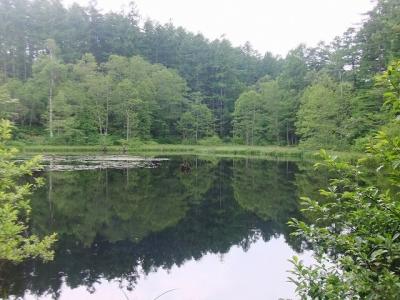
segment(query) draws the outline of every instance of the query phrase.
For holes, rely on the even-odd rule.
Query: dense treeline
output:
[[[156,140],[160,142],[194,142],[217,134],[222,140],[248,144],[269,144],[290,145],[300,143],[305,145],[343,148],[362,142],[369,132],[384,123],[385,113],[381,111],[382,97],[381,89],[373,84],[373,77],[400,55],[400,5],[397,0],[378,0],[360,28],[352,28],[329,44],[320,43],[315,49],[301,45],[282,58],[267,53],[263,56],[256,52],[248,43],[241,47],[234,47],[225,38],[209,41],[200,34],[194,34],[169,23],[162,25],[150,20],[142,21],[133,3],[128,11],[101,14],[95,6],[83,7],[76,4],[67,9],[58,1],[34,0],[0,0],[0,101],[2,116],[10,118],[20,127],[18,135],[26,141],[42,142],[46,135],[46,142],[65,143],[95,143],[123,139]]]

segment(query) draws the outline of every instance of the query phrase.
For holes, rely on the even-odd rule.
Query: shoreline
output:
[[[20,154],[66,154],[68,155],[94,153],[101,155],[145,155],[149,156],[166,155],[172,156],[177,155],[211,156],[220,157],[248,157],[272,159],[277,159],[281,158],[295,160],[316,160],[318,156],[319,150],[313,149],[306,149],[298,147],[272,146],[255,146],[233,145],[216,145],[212,146],[194,145],[154,144],[156,145],[145,145],[131,146],[124,149],[122,146],[107,146],[105,151],[102,145],[79,146],[57,145],[30,145],[19,147]],[[328,153],[339,157],[343,159],[355,159],[363,155],[357,152],[333,151],[329,150]]]

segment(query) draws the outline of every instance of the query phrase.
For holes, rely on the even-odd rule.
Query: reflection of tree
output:
[[[196,203],[202,200],[205,193],[209,190],[216,179],[216,175],[215,169],[218,164],[218,160],[210,160],[200,159],[196,157],[189,160],[190,169],[189,173],[184,172],[180,172],[179,177],[180,181],[190,192],[191,197],[190,200],[191,203]]]
[[[297,163],[299,171],[296,173],[295,178],[296,185],[298,192],[298,197],[302,197],[306,196],[312,199],[319,199],[320,195],[319,190],[324,187],[328,186],[329,174],[325,171],[321,169],[317,171],[313,166],[313,164],[307,163]]]
[[[287,225],[288,220],[293,217],[300,218],[298,197],[294,179],[297,168],[296,164],[289,162],[269,161],[253,159],[253,160],[246,159],[233,162],[233,176],[232,183],[235,199],[240,205],[244,209],[255,214],[263,221],[259,224],[262,234],[264,240],[268,240],[273,236],[284,235],[288,243],[297,251],[301,251],[301,241],[290,236],[290,231]]]
[[[233,185],[235,198],[242,207],[257,214],[263,220],[268,221],[285,222],[292,213],[298,210],[298,202],[296,196],[296,190],[293,182],[294,176],[294,164],[287,162],[282,163],[273,161],[255,160],[242,160],[235,162],[234,168]]]
[[[46,232],[50,229],[62,234],[70,235],[88,247],[98,235],[108,241],[115,241],[129,239],[133,241],[139,241],[151,232],[156,232],[176,224],[185,214],[187,207],[185,200],[192,192],[184,186],[178,176],[179,170],[176,163],[171,163],[156,169],[113,170],[69,172],[56,172],[50,173],[52,186],[45,187],[41,192],[37,194],[33,202],[37,218],[33,218],[34,228],[41,232]],[[51,187],[51,198],[53,212],[49,213],[49,206],[40,201],[44,193],[49,193]]]
[[[13,294],[22,296],[26,290],[38,295],[49,293],[57,298],[63,279],[71,288],[83,285],[92,291],[94,283],[101,279],[120,280],[132,288],[138,279],[140,270],[149,273],[160,268],[169,269],[174,265],[183,265],[187,260],[198,259],[208,253],[226,254],[232,246],[239,245],[247,251],[252,242],[261,237],[265,240],[283,234],[288,237],[287,220],[298,213],[295,187],[293,181],[295,168],[292,164],[257,161],[207,161],[195,159],[190,161],[191,172],[180,173],[180,161],[174,160],[163,164],[157,169],[112,170],[52,173],[51,208],[48,199],[48,187],[44,188],[33,200],[32,228],[40,234],[55,230],[60,234],[54,262],[47,264],[32,262],[17,266],[4,267],[0,272],[0,279],[5,274],[11,274],[6,281],[0,282]],[[296,243],[289,241],[296,248]]]

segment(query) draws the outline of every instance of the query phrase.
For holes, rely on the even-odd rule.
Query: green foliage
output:
[[[259,137],[262,130],[261,123],[261,117],[263,113],[263,105],[261,95],[254,91],[249,91],[241,94],[235,105],[234,132],[234,137],[239,140],[243,143],[247,145],[254,145],[257,141]]]
[[[369,81],[364,79],[372,79],[376,74],[385,70],[392,60],[400,58],[400,45],[399,41],[400,33],[399,26],[400,22],[400,18],[398,13],[400,9],[400,3],[396,0],[377,0],[375,6],[368,14],[369,17],[363,25],[364,25],[357,34],[355,38],[355,43],[361,54],[359,61],[360,64],[358,73],[359,81],[358,85],[370,85],[373,81]]]
[[[400,113],[400,100],[399,102],[400,94],[400,61],[395,61],[389,65],[387,70],[382,75],[378,75],[376,79],[377,81],[377,85],[384,86],[382,87],[387,89],[383,96],[384,100],[384,104],[385,108],[388,108],[390,113],[391,113],[390,117],[397,117]]]
[[[350,86],[342,84],[336,84],[333,80],[326,76],[322,76],[313,84],[306,89],[301,99],[300,107],[297,113],[298,118],[296,123],[297,133],[301,138],[303,144],[317,147],[342,148],[348,144],[348,134],[347,121],[350,116],[350,99],[351,97]]]
[[[47,144],[90,144],[99,143],[103,139],[108,139],[108,135],[114,135],[116,140],[122,137],[128,140],[134,138],[145,140],[152,138],[178,138],[177,125],[186,104],[186,82],[175,72],[160,65],[153,65],[139,57],[126,58],[114,55],[110,56],[109,61],[103,66],[98,65],[93,55],[85,54],[76,64],[66,65],[50,55],[43,55],[33,66],[33,74],[31,79],[24,83],[16,80],[11,80],[0,88],[0,105],[7,105],[7,117],[14,120],[22,125],[34,126],[41,125],[47,127],[53,138],[43,141]],[[209,135],[212,121],[212,114],[205,105],[192,105],[192,114],[201,117],[199,137]],[[17,107],[10,105],[12,96],[17,96],[21,100]],[[26,136],[29,142],[30,137]]]
[[[39,157],[34,158],[21,164],[17,164],[14,160],[16,153],[16,149],[7,147],[6,144],[11,137],[11,126],[9,121],[0,120],[0,222],[0,260],[4,261],[20,262],[28,258],[35,257],[39,257],[45,260],[50,260],[54,257],[51,248],[56,239],[56,234],[48,235],[41,239],[36,235],[28,233],[28,224],[31,211],[30,202],[27,198],[31,195],[32,190],[43,182],[35,179],[32,183],[19,184],[20,179],[25,176],[32,176],[33,169],[39,169]]]
[[[387,126],[375,136],[367,148],[368,157],[361,159],[354,165],[339,161],[336,157],[331,157],[324,151],[320,151],[325,162],[317,164],[318,169],[322,167],[335,173],[327,188],[320,191],[321,201],[303,198],[304,211],[310,218],[312,225],[294,219],[289,223],[297,230],[295,234],[306,239],[313,249],[316,261],[314,266],[305,266],[295,258],[292,261],[294,268],[292,272],[295,277],[290,279],[297,285],[298,295],[303,299],[397,299],[400,292],[400,201],[399,197],[400,171],[400,121],[397,117],[397,109],[400,98],[397,92],[400,84],[397,80],[400,70],[396,61],[382,76],[391,87],[385,95],[389,102],[392,117]],[[382,176],[386,177],[384,184],[378,180]],[[371,166],[375,166],[374,173],[370,171]]]
[[[207,146],[218,145],[222,145],[223,143],[223,141],[216,135],[212,135],[214,136],[204,138],[198,141],[198,144],[201,145]]]
[[[15,116],[18,110],[18,104],[19,104],[17,99],[12,99],[12,98],[6,85],[2,85],[1,87],[0,85],[0,118],[12,119],[16,117]]]
[[[400,7],[398,0],[378,0],[359,29],[350,28],[340,37],[335,38],[330,44],[320,43],[315,47],[309,48],[302,44],[290,51],[285,58],[277,57],[268,52],[261,56],[249,43],[237,48],[224,38],[210,41],[200,34],[193,34],[170,23],[162,25],[150,20],[139,22],[140,17],[134,8],[128,13],[102,14],[92,2],[87,8],[75,4],[66,9],[59,1],[39,0],[9,0],[0,3],[1,44],[0,49],[0,113],[20,126],[28,127],[37,132],[35,127],[46,128],[52,139],[43,139],[46,144],[96,144],[105,136],[112,135],[111,139],[132,138],[148,141],[152,139],[166,143],[192,143],[198,139],[215,133],[224,141],[229,140],[248,145],[274,144],[279,145],[294,145],[300,142],[305,146],[332,148],[359,148],[359,144],[382,125],[387,116],[380,106],[387,98],[382,96],[382,86],[374,86],[372,78],[400,55],[399,23]],[[213,127],[205,133],[199,133],[196,114],[192,104],[207,106],[208,112],[201,113]],[[26,137],[31,142],[39,142],[38,136]],[[121,87],[122,82],[131,85],[128,90]]]
[[[281,86],[278,80],[270,81],[266,78],[259,81],[256,85],[253,90],[241,94],[236,103],[234,115],[234,139],[239,142],[247,145],[264,144],[275,144],[280,145],[284,144],[289,145],[294,143],[293,138],[294,123],[295,116],[296,98],[285,90],[286,87]]]
[[[141,17],[136,13],[123,13],[103,14],[92,4],[85,8],[76,4],[67,9],[58,1],[42,1],[12,0],[0,3],[0,23],[2,42],[0,49],[0,77],[6,81],[13,79],[30,82],[31,87],[36,87],[37,91],[20,91],[18,97],[24,104],[25,111],[18,114],[18,123],[28,123],[33,126],[45,126],[49,116],[46,109],[47,103],[48,89],[44,81],[40,86],[32,83],[31,77],[37,73],[35,64],[41,54],[49,54],[52,45],[47,40],[52,39],[59,48],[53,54],[69,67],[84,57],[85,63],[79,62],[82,73],[77,74],[83,81],[74,84],[90,88],[89,97],[85,96],[78,99],[83,105],[82,109],[73,113],[80,118],[74,124],[90,142],[98,130],[99,134],[104,134],[108,128],[106,114],[107,84],[91,82],[92,73],[98,69],[102,72],[107,68],[113,55],[125,58],[135,56],[135,59],[126,59],[114,60],[113,75],[127,77],[133,82],[140,82],[140,87],[135,87],[150,113],[146,115],[144,130],[147,139],[152,138],[176,141],[181,136],[176,127],[181,114],[186,112],[186,107],[181,106],[182,97],[187,91],[186,82],[191,91],[203,94],[203,101],[213,113],[213,118],[218,119],[219,135],[228,135],[231,128],[231,117],[235,100],[247,85],[252,84],[260,77],[266,74],[276,77],[280,69],[279,59],[268,52],[263,58],[248,44],[241,48],[232,46],[229,41],[223,39],[210,42],[200,34],[193,34],[181,28],[176,28],[170,23],[164,25],[148,20],[143,24],[138,21]],[[142,61],[147,61],[153,64],[162,64],[167,70],[158,65],[150,72],[144,71]],[[93,59],[100,64],[95,69],[85,65],[94,66]],[[119,136],[125,130],[119,129]],[[123,78],[113,78],[118,82]],[[30,20],[25,23],[17,20]],[[110,112],[109,121],[113,118]],[[88,125],[95,130],[90,131]],[[149,123],[151,133],[148,132]]]
[[[183,141],[189,141],[197,143],[199,140],[213,135],[213,120],[212,113],[205,104],[191,104],[188,111],[182,114],[178,122],[177,127],[178,131],[181,133]]]

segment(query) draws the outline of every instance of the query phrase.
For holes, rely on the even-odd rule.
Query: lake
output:
[[[27,299],[128,299],[147,300],[196,299],[200,300],[217,299],[295,299],[294,286],[287,279],[291,265],[287,260],[297,254],[306,262],[313,261],[303,242],[291,236],[287,221],[293,217],[302,219],[298,200],[300,195],[316,195],[316,191],[326,178],[315,174],[310,163],[238,158],[230,159],[186,157],[147,159],[126,156],[118,157],[109,156],[59,157],[47,157],[47,169],[37,173],[46,179],[46,183],[32,195],[31,231],[40,235],[58,232],[58,241],[55,247],[55,260],[49,263],[31,261],[18,265],[3,265],[0,270],[1,295]]]

